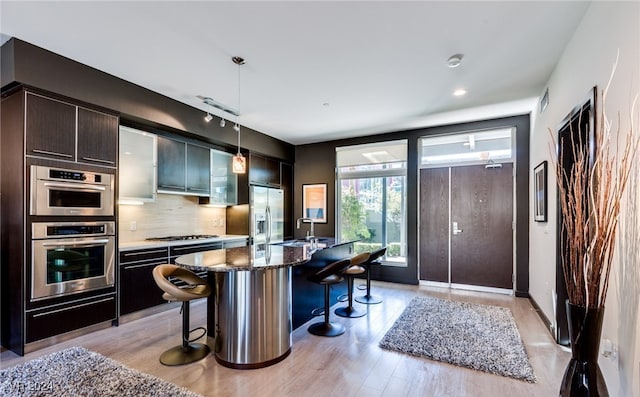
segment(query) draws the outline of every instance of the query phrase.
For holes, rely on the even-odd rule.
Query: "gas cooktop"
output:
[[[207,239],[212,238],[216,238],[220,236],[218,235],[179,235],[181,236],[176,236],[156,237],[148,238],[145,240],[154,241],[171,241],[192,240]]]

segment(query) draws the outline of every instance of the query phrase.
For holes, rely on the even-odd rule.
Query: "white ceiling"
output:
[[[230,107],[238,108],[238,67],[230,61],[233,55],[243,56],[247,62],[241,69],[240,124],[294,144],[300,144],[531,111],[558,59],[590,3],[581,1],[423,2],[307,2],[212,2],[145,1],[139,2],[18,2],[0,1],[0,31],[5,37],[13,36],[104,71],[205,111],[207,107],[196,96],[208,96]],[[463,64],[454,70],[446,67],[446,59],[454,53],[464,53]],[[465,97],[453,97],[452,92],[460,87],[469,90]],[[225,116],[222,111],[212,110],[214,115]]]

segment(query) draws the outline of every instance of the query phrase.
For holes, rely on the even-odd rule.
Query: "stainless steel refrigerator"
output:
[[[269,244],[283,241],[284,233],[284,193],[282,189],[270,188],[258,186],[251,186],[250,193],[250,234],[254,244],[260,244],[264,243]]]

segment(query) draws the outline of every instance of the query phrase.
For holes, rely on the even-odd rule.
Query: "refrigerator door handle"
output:
[[[267,205],[265,212],[266,222],[266,237],[268,243],[271,239],[272,229],[272,223],[270,207]]]

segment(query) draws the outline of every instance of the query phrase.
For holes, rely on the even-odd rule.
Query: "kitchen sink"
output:
[[[295,239],[293,240],[288,240],[281,242],[275,243],[271,243],[271,245],[277,245],[291,247],[302,247],[307,246],[311,244],[311,242],[305,239]],[[322,243],[328,240],[328,238],[316,238],[316,239],[318,243]]]
[[[309,242],[303,241],[294,240],[290,240],[288,241],[281,242],[275,243],[271,243],[271,245],[276,245],[290,247],[303,247],[308,244],[310,244]]]

